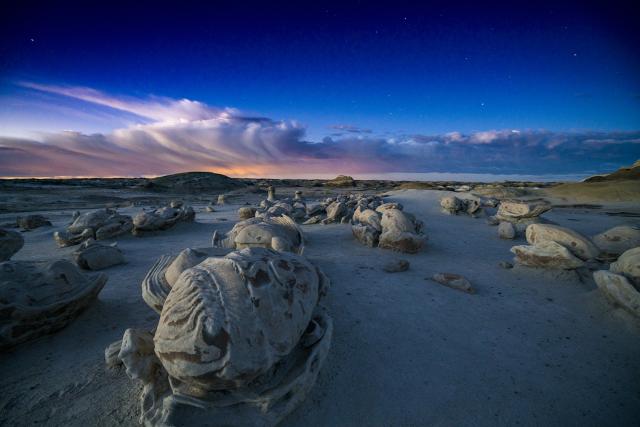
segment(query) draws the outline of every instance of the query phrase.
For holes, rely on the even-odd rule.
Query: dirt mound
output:
[[[197,192],[233,190],[245,186],[242,182],[233,179],[224,175],[207,172],[187,172],[170,175],[160,177],[149,180],[147,187],[155,190],[164,191]]]
[[[326,182],[325,184],[326,186],[337,187],[352,187],[356,186],[356,181],[350,176],[340,175],[335,178]]]
[[[587,178],[582,182],[588,183],[610,181],[640,180],[640,160],[637,160],[632,166],[628,167],[623,167],[612,173],[604,175],[598,175]]]

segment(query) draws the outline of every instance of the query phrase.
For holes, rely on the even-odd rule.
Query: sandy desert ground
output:
[[[485,219],[443,214],[438,199],[449,192],[430,190],[396,190],[386,192],[388,201],[397,201],[424,223],[428,242],[424,250],[413,255],[366,247],[354,240],[349,224],[303,225],[307,240],[305,255],[329,276],[332,285],[325,303],[334,320],[333,341],[329,356],[312,391],[303,404],[281,424],[287,426],[368,425],[375,426],[556,425],[609,426],[637,425],[640,418],[640,324],[634,318],[608,304],[596,287],[590,274],[560,273],[517,266],[512,269],[500,268],[499,261],[511,261],[510,247],[524,240],[501,240]],[[142,301],[140,284],[148,269],[160,255],[176,253],[187,247],[209,247],[213,231],[228,231],[238,219],[237,210],[247,202],[255,203],[265,195],[239,193],[213,213],[203,210],[208,201],[193,198],[189,201],[197,212],[196,221],[145,237],[124,236],[117,239],[128,263],[104,270],[110,279],[96,301],[65,329],[0,354],[0,425],[14,426],[42,424],[51,426],[138,425],[140,385],[127,378],[123,369],[105,368],[104,347],[121,337],[126,328],[154,329],[159,316]],[[600,202],[596,205],[576,205],[555,198],[560,205],[543,216],[589,236],[620,224],[637,225],[640,206],[635,202]],[[52,220],[53,225],[24,233],[25,247],[13,257],[17,260],[50,260],[70,257],[75,247],[57,248],[51,234],[66,227],[77,205],[66,202],[74,195],[61,191],[50,195],[59,200],[59,208],[37,211]],[[478,292],[471,295],[438,284],[426,278],[439,271],[466,275]],[[409,271],[391,274],[380,269],[386,261],[400,258],[410,261]],[[143,200],[118,210],[131,216],[155,201]],[[6,209],[0,215],[0,224],[15,220],[16,213]],[[117,190],[109,190],[107,197],[117,195]]]

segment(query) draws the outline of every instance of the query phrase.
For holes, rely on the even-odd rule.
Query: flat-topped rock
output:
[[[554,241],[545,241],[538,244],[529,246],[527,245],[520,245],[512,247],[511,252],[515,254],[514,261],[519,264],[531,267],[537,267],[555,269],[563,269],[568,270],[578,268],[583,266],[584,262],[575,256],[565,247]]]
[[[501,220],[512,221],[535,218],[548,211],[551,209],[551,204],[544,202],[529,202],[521,201],[505,200],[500,203],[496,217]]]
[[[604,270],[600,270],[593,273],[594,279],[599,288],[605,296],[611,303],[624,309],[636,317],[640,317],[640,292],[629,282],[625,276]]]
[[[595,235],[592,239],[594,243],[601,251],[600,256],[602,259],[614,260],[627,250],[640,246],[640,228],[626,225],[614,227],[604,232]]]

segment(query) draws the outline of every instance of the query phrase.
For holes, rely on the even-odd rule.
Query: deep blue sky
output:
[[[20,82],[92,88],[111,95],[144,98],[154,95],[176,99],[189,98],[212,106],[239,108],[244,114],[264,116],[276,120],[297,120],[306,127],[305,139],[315,141],[340,133],[331,127],[339,124],[372,130],[371,135],[386,137],[400,135],[514,129],[565,131],[588,131],[638,130],[640,126],[640,35],[637,12],[630,2],[604,1],[594,5],[583,2],[426,2],[420,5],[395,1],[377,7],[365,2],[281,2],[209,2],[205,7],[185,1],[119,4],[107,1],[93,4],[15,2],[0,12],[0,101],[0,133],[15,135],[23,131],[68,129],[106,132],[115,126],[107,118],[99,122],[47,111],[49,105],[64,105],[90,113],[95,106],[69,99],[56,99],[20,86]]]
[[[2,90],[9,91],[6,80],[15,79],[87,86],[113,93],[193,98],[216,106],[231,106],[281,119],[297,119],[313,127],[330,123],[355,125],[376,130],[433,133],[504,128],[588,129],[637,129],[640,118],[640,80],[638,10],[608,0],[596,6],[573,2],[528,2],[524,4],[433,2],[417,6],[395,1],[383,6],[368,6],[368,2],[315,4],[262,2],[261,6],[230,2],[213,2],[205,7],[182,2],[168,4],[136,2],[118,7],[107,1],[100,5],[21,2],[3,14],[0,71],[5,80]]]

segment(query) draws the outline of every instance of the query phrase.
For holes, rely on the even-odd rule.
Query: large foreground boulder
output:
[[[515,254],[514,261],[519,264],[531,267],[537,267],[553,269],[562,269],[569,270],[584,266],[584,262],[575,256],[565,247],[554,241],[544,241],[535,245],[519,245],[511,248],[511,252]]]
[[[66,326],[71,321],[97,297],[107,280],[107,276],[102,274],[90,277],[82,274],[75,265],[65,259],[49,263],[29,261],[7,261],[0,264],[0,350],[4,350],[18,344],[58,330]]]
[[[24,239],[21,233],[12,230],[0,229],[0,262],[8,260],[24,246]]]
[[[552,241],[560,244],[570,250],[572,254],[583,260],[595,259],[599,254],[599,249],[586,237],[577,232],[567,228],[555,225],[547,224],[531,224],[526,229],[526,238],[529,243],[535,245],[543,242]]]
[[[253,247],[230,253],[223,257],[208,257],[182,272],[172,286],[162,306],[160,319],[155,333],[131,329],[125,331],[117,358],[124,364],[130,377],[142,381],[144,386],[141,397],[141,423],[152,426],[179,426],[196,425],[219,426],[274,426],[301,403],[313,386],[328,353],[332,335],[332,320],[318,303],[330,284],[322,272],[300,255]],[[109,354],[114,354],[118,343],[109,347]]]

